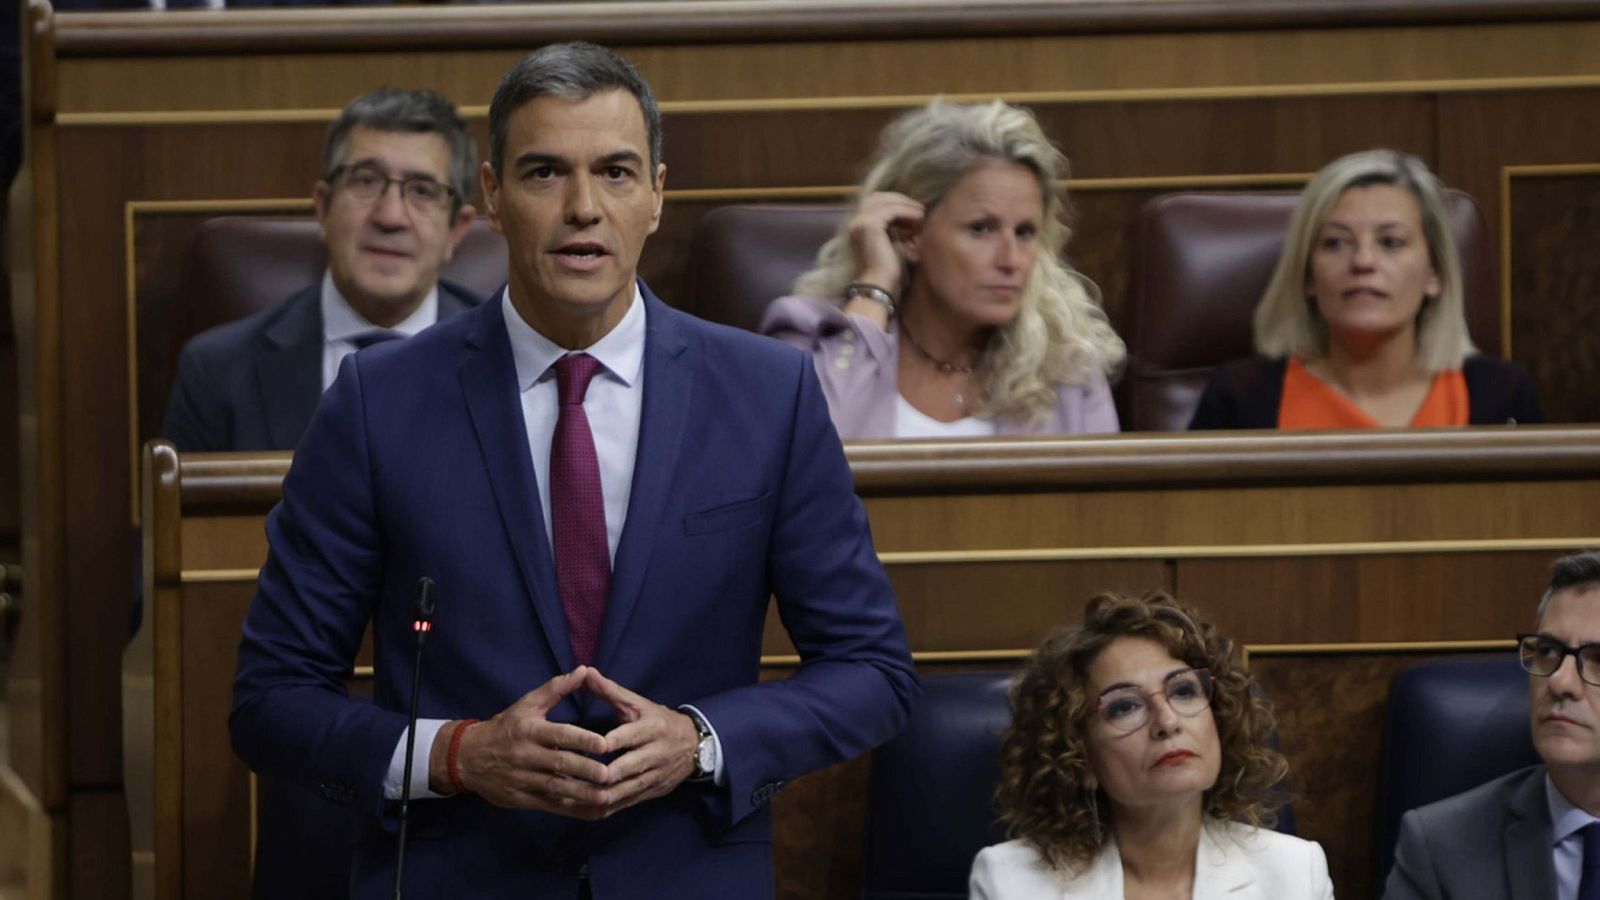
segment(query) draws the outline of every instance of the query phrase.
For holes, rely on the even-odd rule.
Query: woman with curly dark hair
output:
[[[1238,648],[1192,610],[1158,590],[1136,599],[1107,593],[1088,602],[1082,626],[1061,629],[1049,635],[1012,689],[1013,722],[1003,738],[997,804],[1014,840],[981,850],[972,868],[971,897],[986,900],[1031,900],[1035,898],[1261,898],[1325,900],[1334,896],[1323,853],[1318,844],[1269,831],[1287,763],[1271,745],[1272,712],[1256,691]]]

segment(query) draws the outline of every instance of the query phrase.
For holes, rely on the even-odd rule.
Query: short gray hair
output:
[[[649,146],[651,180],[662,159],[661,117],[655,98],[648,84],[632,64],[609,49],[582,41],[548,45],[532,52],[509,70],[494,93],[489,110],[490,143],[489,160],[497,177],[502,173],[504,146],[510,116],[515,110],[540,97],[551,95],[580,100],[611,90],[625,90],[636,99],[643,115]]]
[[[452,219],[471,196],[477,162],[476,145],[456,107],[446,98],[433,91],[383,87],[358,96],[347,105],[328,128],[323,151],[322,176],[327,179],[342,162],[350,132],[358,126],[381,132],[414,133],[436,133],[445,139],[450,151],[448,183],[455,193]]]
[[[1536,626],[1542,619],[1554,595],[1562,590],[1573,587],[1600,587],[1600,551],[1586,551],[1559,558],[1552,563],[1549,584],[1541,599],[1536,616]]]
[[[1352,188],[1383,184],[1405,187],[1417,201],[1427,247],[1441,286],[1439,297],[1424,303],[1417,320],[1417,349],[1419,362],[1431,373],[1460,367],[1465,358],[1474,351],[1465,320],[1462,271],[1439,181],[1418,158],[1392,150],[1371,150],[1348,154],[1324,166],[1304,189],[1290,223],[1284,246],[1269,284],[1253,316],[1256,352],[1275,357],[1298,355],[1309,359],[1323,356],[1327,350],[1327,329],[1307,297],[1306,286],[1312,245],[1331,210],[1343,193]]]

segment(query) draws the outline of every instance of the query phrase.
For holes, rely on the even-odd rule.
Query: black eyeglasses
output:
[[[328,173],[326,180],[331,184],[336,183],[351,200],[362,205],[368,205],[378,202],[392,184],[398,184],[401,197],[409,208],[418,213],[437,213],[451,209],[458,198],[454,189],[428,176],[407,176],[395,179],[371,165],[359,164],[352,166],[339,166]]]
[[[1130,733],[1144,726],[1149,720],[1153,700],[1152,693],[1132,684],[1108,689],[1100,695],[1097,710],[1100,716],[1112,730],[1124,734]],[[1164,679],[1161,690],[1167,704],[1177,715],[1191,718],[1209,707],[1214,688],[1214,679],[1207,668],[1192,668],[1171,673]]]
[[[1531,633],[1517,634],[1519,645],[1519,657],[1522,667],[1532,675],[1550,677],[1562,666],[1567,656],[1575,657],[1577,673],[1580,679],[1590,685],[1600,686],[1600,643],[1586,643],[1574,648],[1548,635]]]

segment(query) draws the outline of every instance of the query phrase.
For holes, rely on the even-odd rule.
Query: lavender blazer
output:
[[[897,389],[898,330],[885,331],[865,319],[844,314],[834,303],[822,298],[789,296],[773,301],[766,310],[759,331],[810,352],[836,429],[845,440],[893,438]],[[1049,418],[1032,427],[1003,419],[996,424],[1000,435],[1092,433],[1118,432],[1119,425],[1109,386],[1102,373],[1096,372],[1085,384],[1060,384],[1056,404]]]

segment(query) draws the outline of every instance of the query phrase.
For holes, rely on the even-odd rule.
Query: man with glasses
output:
[[[1588,552],[1557,559],[1537,614],[1534,632],[1518,635],[1520,661],[1529,674],[1529,705],[1533,743],[1544,764],[1515,772],[1451,798],[1409,812],[1403,817],[1395,862],[1386,886],[1385,899],[1507,897],[1519,900],[1600,900],[1600,552]]]
[[[438,276],[471,225],[476,212],[467,202],[476,165],[476,146],[453,104],[432,91],[384,88],[356,97],[330,126],[323,151],[322,177],[312,191],[329,265],[320,284],[307,287],[274,307],[198,335],[184,347],[162,431],[182,451],[293,450],[345,355],[374,343],[413,335],[429,326],[481,304],[481,297]]]

